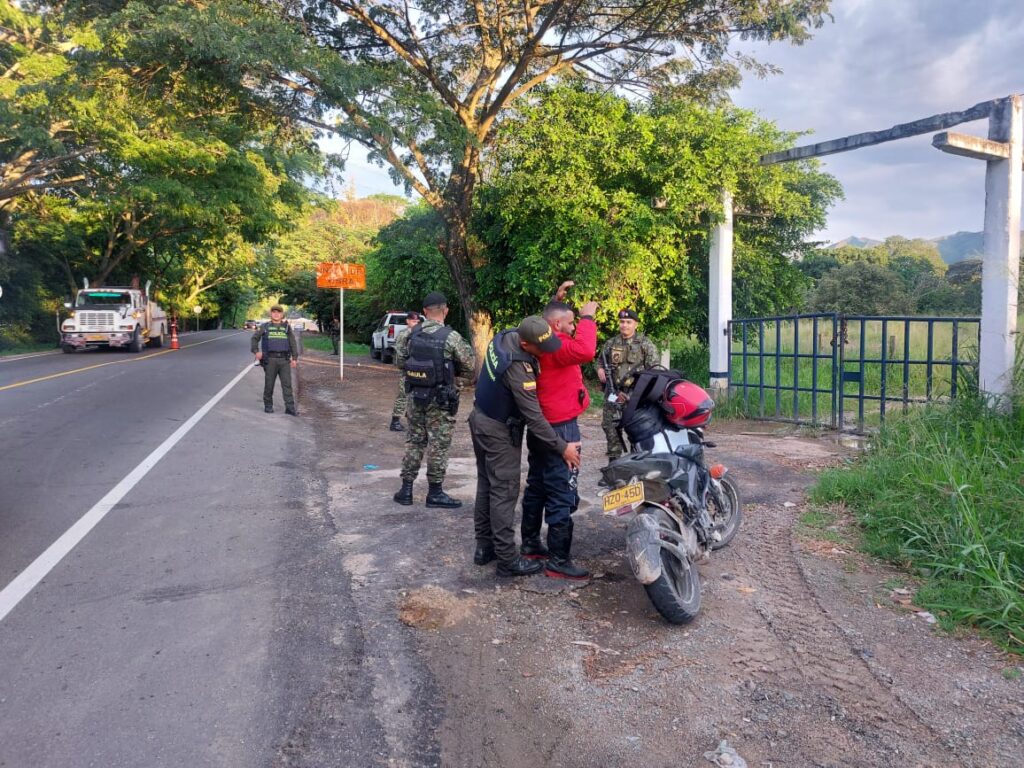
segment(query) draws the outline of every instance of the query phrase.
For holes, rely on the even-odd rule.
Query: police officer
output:
[[[396,348],[396,363],[403,371],[410,400],[406,411],[409,427],[406,452],[401,467],[402,486],[394,496],[394,501],[403,505],[413,505],[412,489],[425,453],[427,460],[428,493],[426,499],[426,507],[456,508],[463,504],[443,491],[443,486],[461,385],[471,385],[475,368],[475,359],[472,348],[460,334],[444,324],[449,309],[446,298],[442,293],[432,292],[423,299],[423,313],[425,318],[409,335],[407,345],[402,349]]]
[[[271,320],[258,328],[251,341],[251,350],[265,370],[265,380],[263,397],[266,413],[273,413],[273,396],[276,378],[280,378],[282,393],[286,408],[286,414],[297,416],[292,390],[291,369],[297,367],[298,347],[294,334],[289,324],[283,320],[283,308],[279,305],[273,305],[270,310]]]
[[[389,431],[400,432],[406,431],[399,418],[406,414],[407,402],[407,395],[404,374],[399,377],[397,394],[393,408]],[[421,322],[418,314],[412,311],[406,315],[406,327],[398,336],[395,341],[395,359],[400,371],[402,370],[398,361],[400,357],[404,360],[408,357],[408,339],[412,330]]]
[[[602,385],[606,384],[610,372],[615,399],[606,397],[602,417],[602,427],[606,435],[608,460],[613,460],[622,455],[626,449],[619,430],[619,426],[628,396],[622,391],[630,387],[637,372],[652,368],[659,363],[656,346],[642,334],[637,333],[638,315],[633,309],[623,309],[618,314],[620,333],[606,342],[601,353],[598,377]]]
[[[469,421],[477,469],[477,487],[474,512],[476,544],[474,564],[483,565],[498,559],[497,575],[504,577],[528,575],[542,570],[541,562],[521,557],[516,548],[514,528],[516,504],[519,492],[523,430],[527,426],[538,442],[561,457],[572,469],[579,466],[579,442],[568,442],[559,436],[544,417],[537,396],[538,356],[561,349],[562,342],[541,316],[529,316],[515,329],[501,332],[490,342],[477,385],[475,403]]]
[[[330,338],[332,346],[332,355],[340,355],[340,335],[341,337],[340,321],[338,316],[334,316],[330,323]]]

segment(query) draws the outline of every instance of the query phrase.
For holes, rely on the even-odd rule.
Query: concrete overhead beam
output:
[[[760,161],[762,166],[849,151],[863,147],[937,131],[957,125],[989,117],[999,100],[989,100],[975,105],[967,110],[940,114],[907,123],[897,125],[885,130],[861,133],[833,140],[763,155]]]
[[[951,132],[942,132],[933,137],[932,143],[935,148],[948,153],[986,161],[993,160],[1004,160],[1010,158],[1010,147],[1007,143],[994,141],[966,134]]]

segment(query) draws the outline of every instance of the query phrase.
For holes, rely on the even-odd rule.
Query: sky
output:
[[[944,112],[963,110],[979,102],[1024,91],[1024,2],[1019,0],[833,0],[834,22],[828,22],[803,46],[736,41],[733,48],[780,67],[784,72],[761,80],[750,74],[731,97],[738,106],[751,109],[787,130],[813,132],[798,144],[812,143],[891,126]],[[943,153],[931,147],[931,134],[821,158],[824,169],[838,178],[847,198],[834,206],[819,239],[836,241],[853,235],[880,239],[893,234],[928,238],[983,228],[984,162]],[[365,162],[365,153],[353,147],[345,178],[354,182],[358,196],[384,191],[399,192],[391,183],[386,170]],[[950,129],[986,137],[987,120]]]

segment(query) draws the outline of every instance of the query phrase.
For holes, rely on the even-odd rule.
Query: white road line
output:
[[[53,351],[49,351],[26,354],[0,357],[0,363],[18,361],[32,358],[40,356],[45,356],[61,354],[61,350],[55,350]]]
[[[46,577],[49,573],[164,456],[255,366],[248,365],[229,383],[216,394],[138,465],[35,560],[0,592],[0,622],[4,619],[35,586]]]

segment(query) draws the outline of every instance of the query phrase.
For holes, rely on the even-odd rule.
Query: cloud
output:
[[[835,22],[817,31],[814,38],[803,46],[747,44],[741,50],[782,67],[784,74],[766,79],[749,78],[733,95],[736,104],[752,109],[790,131],[813,130],[813,140],[825,140],[869,130],[878,130],[934,114],[964,109],[978,102],[1024,91],[1024,68],[1018,63],[1024,44],[1024,4],[1016,0],[990,0],[984,3],[966,3],[961,0],[849,0],[834,4]],[[981,230],[983,223],[984,193],[984,163],[940,153],[930,146],[930,135],[823,158],[824,167],[842,182],[848,199],[836,205],[821,236],[835,241],[852,234],[875,237],[896,234],[933,237],[962,229]],[[982,121],[955,129],[986,136],[987,124]]]

